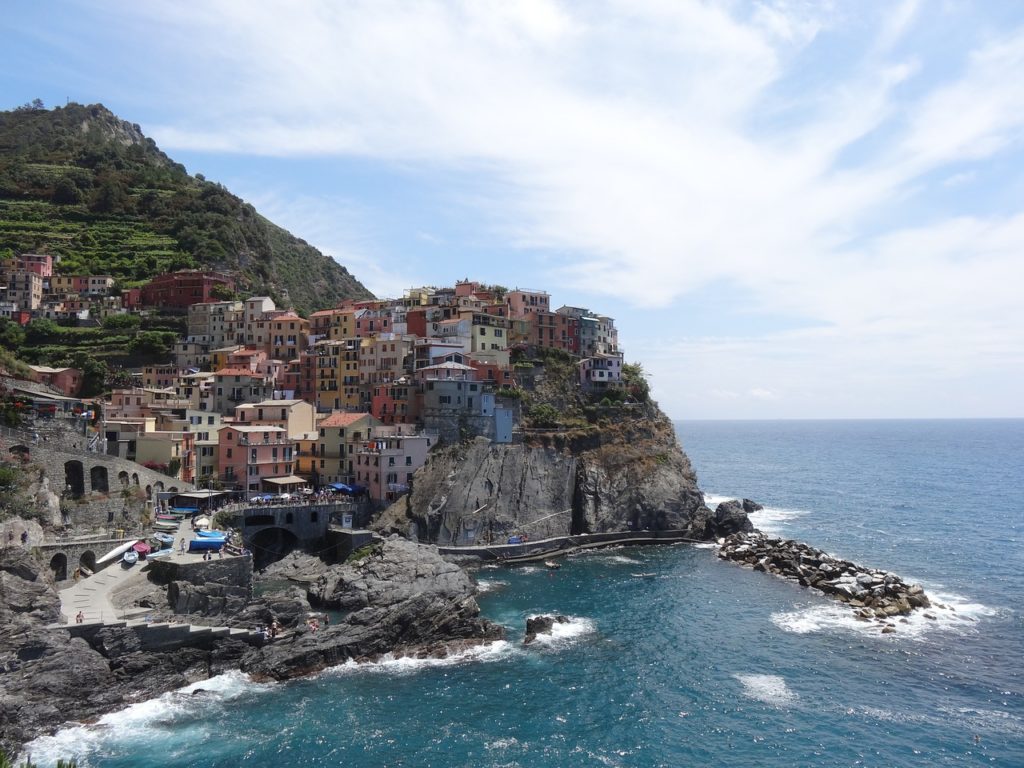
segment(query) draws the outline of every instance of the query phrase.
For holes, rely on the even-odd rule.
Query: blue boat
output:
[[[226,545],[226,540],[222,538],[194,538],[189,543],[188,551],[192,552],[211,551],[217,551]]]
[[[225,538],[228,536],[225,532],[217,530],[196,530],[195,533],[197,536],[205,538]]]

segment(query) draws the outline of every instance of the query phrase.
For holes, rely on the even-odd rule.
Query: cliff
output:
[[[504,541],[509,534],[524,533],[533,539],[572,534],[635,530],[683,530],[692,538],[707,539],[721,534],[713,513],[706,507],[689,460],[680,447],[670,420],[652,404],[629,409],[616,409],[616,418],[575,430],[524,432],[523,442],[499,446],[483,438],[434,451],[427,465],[415,474],[411,491],[380,516],[375,527],[437,544],[464,544]]]

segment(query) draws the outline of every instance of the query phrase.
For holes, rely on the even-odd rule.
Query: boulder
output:
[[[755,529],[740,501],[732,500],[718,503],[712,518],[709,522],[709,527],[705,534],[705,538],[715,538],[741,532],[749,533]]]
[[[742,507],[744,512],[750,514],[764,509],[763,505],[760,504],[749,499],[744,498],[742,501]]]
[[[524,645],[529,644],[535,640],[538,635],[550,635],[556,623],[568,623],[569,619],[563,615],[549,616],[543,615],[540,616],[528,618],[526,624],[526,631],[524,639]]]

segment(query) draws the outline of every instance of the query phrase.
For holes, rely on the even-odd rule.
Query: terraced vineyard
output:
[[[372,295],[339,263],[265,219],[252,207],[220,185],[190,175],[141,133],[139,126],[122,121],[102,106],[73,104],[53,110],[26,108],[0,113],[0,252],[44,252],[62,257],[56,271],[66,274],[111,274],[126,288],[170,270],[198,267],[234,272],[241,291],[268,295],[303,312],[328,307],[345,298],[368,298]]]

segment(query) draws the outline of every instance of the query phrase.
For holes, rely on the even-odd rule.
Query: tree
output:
[[[64,176],[57,182],[51,200],[58,205],[71,205],[81,203],[83,199],[82,192],[71,178]]]
[[[0,344],[13,351],[17,351],[25,342],[26,334],[25,330],[19,324],[7,319],[0,319]]]
[[[137,315],[127,314],[114,314],[103,318],[102,325],[105,330],[135,330],[140,326],[141,320]]]
[[[25,329],[26,333],[25,338],[26,343],[33,346],[49,343],[59,340],[62,336],[63,331],[59,325],[53,321],[45,318],[37,318],[29,322]]]

